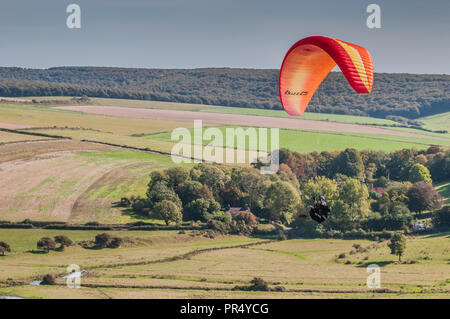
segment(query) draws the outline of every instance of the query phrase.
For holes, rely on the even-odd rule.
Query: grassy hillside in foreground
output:
[[[10,229],[0,231],[0,240],[9,240],[14,252],[0,258],[0,268],[5,271],[0,274],[0,295],[15,295],[28,298],[168,298],[234,298],[306,298],[450,298],[450,284],[447,264],[449,233],[443,233],[432,236],[408,237],[404,260],[414,260],[415,263],[397,263],[397,257],[390,254],[387,242],[378,243],[365,240],[312,239],[299,239],[264,243],[262,239],[237,236],[222,236],[212,239],[196,236],[191,232],[183,233],[154,231],[141,232],[129,231],[116,231],[110,233],[127,239],[125,247],[117,249],[84,249],[78,246],[68,247],[65,251],[46,254],[30,253],[36,241],[43,236],[67,235],[75,241],[92,240],[97,232],[83,231],[17,230]],[[82,279],[83,289],[67,289],[62,278],[57,280],[62,286],[21,286],[3,287],[7,278],[28,281],[41,278],[46,273],[65,275],[67,262],[78,264],[87,273]],[[249,285],[249,281],[256,276],[262,277],[271,286],[284,286],[286,292],[231,291],[235,285]],[[383,292],[375,293],[366,286],[367,275],[366,265],[375,263],[381,266]],[[187,258],[180,257],[187,253],[204,248],[216,248],[219,250],[205,251]],[[351,254],[355,245],[361,245],[367,251]],[[260,243],[246,248],[238,245]],[[336,258],[344,252],[346,258]],[[180,256],[168,262],[166,258]]]

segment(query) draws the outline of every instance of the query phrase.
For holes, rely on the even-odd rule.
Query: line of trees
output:
[[[0,67],[0,96],[16,97],[21,96],[82,96],[136,99],[244,107],[271,109],[281,109],[277,90],[278,78],[278,70],[237,69],[223,68],[188,69],[136,69],[97,67],[62,67],[46,69],[32,69]],[[329,74],[312,98],[308,111],[326,113],[361,115],[386,118],[411,124],[416,123],[406,120],[448,111],[450,103],[450,75],[386,74],[376,72],[372,93],[368,95],[355,94],[341,73],[334,72]]]
[[[258,169],[250,167],[234,167],[212,164],[199,164],[190,169],[183,167],[174,167],[164,170],[158,170],[151,173],[146,198],[124,198],[121,202],[126,206],[130,206],[136,212],[149,217],[163,220],[167,223],[180,223],[184,221],[197,221],[206,222],[226,232],[243,233],[250,233],[260,219],[271,221],[280,221],[287,224],[291,222],[301,207],[299,184],[292,172],[284,171],[276,175],[261,175]],[[228,210],[232,207],[239,207],[243,210],[232,216]]]
[[[414,213],[437,210],[442,206],[443,200],[431,183],[450,180],[450,150],[432,146],[425,150],[405,149],[389,153],[379,151],[347,149],[343,151],[302,154],[283,149],[280,152],[280,162],[290,168],[299,181],[302,198],[306,203],[310,203],[312,196],[325,195],[329,204],[333,207],[333,212],[328,222],[320,226],[320,231],[348,231],[356,229],[361,229],[367,231],[396,230],[411,226],[415,217]],[[317,230],[314,225],[301,222],[299,224],[306,231]],[[446,224],[441,212],[440,219]],[[439,225],[436,218],[435,226]]]
[[[341,175],[345,175],[359,180],[368,184],[372,184],[376,187],[386,187],[388,181],[408,181],[413,182],[423,181],[427,183],[438,183],[450,179],[450,149],[445,149],[438,146],[430,146],[427,150],[409,149],[404,149],[388,153],[382,151],[366,150],[360,151],[353,149],[347,149],[343,151],[327,152],[328,151],[302,154],[284,149],[280,149],[280,162],[289,166],[297,178],[302,181],[319,176],[324,176],[330,178]]]
[[[433,211],[442,207],[443,199],[434,188],[432,182],[448,178],[450,162],[449,149],[445,150],[438,147],[431,147],[426,150],[407,149],[390,153],[349,149],[338,152],[329,152],[301,154],[284,149],[280,150],[280,167],[276,175],[263,175],[254,167],[233,167],[214,164],[199,164],[190,169],[182,167],[175,167],[164,170],[153,171],[150,176],[146,198],[135,197],[121,199],[124,205],[145,216],[164,220],[167,224],[185,221],[196,221],[207,222],[216,228],[225,229],[232,232],[250,232],[259,221],[272,221],[296,227],[303,233],[316,234],[327,232],[334,234],[357,230],[368,231],[399,230],[411,227],[415,218],[424,211]],[[296,218],[304,213],[306,207],[313,204],[313,198],[324,195],[333,213],[326,223],[319,225],[313,221]],[[434,218],[435,225],[447,225],[447,220],[441,212],[439,217]],[[241,207],[245,208],[236,216],[231,216],[228,212],[230,207]],[[441,174],[431,174],[428,166],[433,170]]]

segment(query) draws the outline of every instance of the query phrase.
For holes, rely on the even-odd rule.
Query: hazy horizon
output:
[[[46,68],[39,68],[16,66],[6,66],[0,65],[0,67],[5,68],[20,68],[24,69],[47,70],[59,68],[70,68],[74,67],[79,68],[105,68],[128,69],[138,69],[159,70],[157,69],[166,70],[190,70],[213,69],[232,69],[255,70],[273,70],[278,71],[278,68],[256,68],[234,67],[206,67],[184,68],[170,68],[148,67],[132,67],[110,66],[83,65],[72,65],[54,66]],[[423,73],[401,72],[375,72],[375,74],[403,74],[426,75],[450,75],[450,74],[440,73],[442,74],[436,73]],[[332,73],[343,73],[339,69],[329,72]]]
[[[450,48],[450,39],[448,15],[450,11],[450,0],[435,0],[430,4],[417,0],[388,1],[384,0],[370,1],[350,0],[338,2],[330,0],[302,1],[286,0],[275,2],[267,0],[228,1],[210,0],[151,0],[122,1],[118,0],[42,0],[38,2],[18,0],[0,4],[0,31],[4,37],[0,44],[0,66],[39,69],[67,66],[81,66],[160,69],[234,68],[255,69],[279,69],[285,53],[297,40],[310,35],[327,35],[366,47],[373,57],[376,73],[421,74],[450,74],[450,63],[447,58]],[[81,29],[68,29],[66,25],[66,8],[71,2],[81,6]],[[381,29],[369,29],[366,25],[367,14],[366,9],[371,2],[381,6]]]

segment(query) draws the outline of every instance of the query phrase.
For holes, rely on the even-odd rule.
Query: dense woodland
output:
[[[0,96],[14,97],[23,96],[82,96],[139,99],[243,107],[271,109],[281,109],[278,94],[278,70],[216,68],[196,69],[137,69],[94,67],[61,67],[46,69],[30,69],[1,67],[0,72]],[[450,75],[428,75],[376,73],[372,93],[368,95],[356,94],[340,72],[333,72],[327,77],[313,97],[308,110],[314,112],[365,115],[382,118],[402,117],[412,119],[450,110]]]
[[[343,151],[302,154],[284,149],[280,150],[280,168],[276,175],[262,175],[258,168],[261,163],[255,163],[253,167],[235,167],[213,164],[199,164],[192,168],[174,167],[165,170],[152,171],[146,197],[122,198],[121,205],[129,207],[138,214],[179,224],[183,221],[206,222],[212,228],[224,233],[251,233],[257,229],[259,222],[273,222],[292,227],[302,235],[320,236],[327,235],[337,237],[350,233],[360,237],[379,232],[398,230],[411,231],[416,227],[415,220],[424,217],[424,213],[433,217],[431,226],[437,229],[450,227],[449,206],[443,206],[443,199],[435,189],[432,183],[450,179],[450,151],[433,146],[425,150],[405,149],[390,153],[379,151],[362,151],[347,149]],[[300,217],[314,200],[321,195],[325,196],[327,202],[332,208],[331,217],[322,224]],[[241,211],[233,215],[229,207],[242,207]]]

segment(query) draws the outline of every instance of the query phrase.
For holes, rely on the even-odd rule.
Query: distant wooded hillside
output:
[[[198,69],[137,69],[98,67],[61,67],[46,69],[30,69],[2,67],[0,71],[0,96],[16,97],[21,96],[82,96],[141,99],[229,106],[274,109],[281,109],[278,94],[278,70],[214,68]],[[412,119],[450,110],[450,75],[441,75],[390,74],[380,73],[375,74],[373,90],[370,95],[359,95],[354,92],[340,72],[330,73],[311,100],[308,111],[314,112],[363,115],[384,118],[400,116]]]

